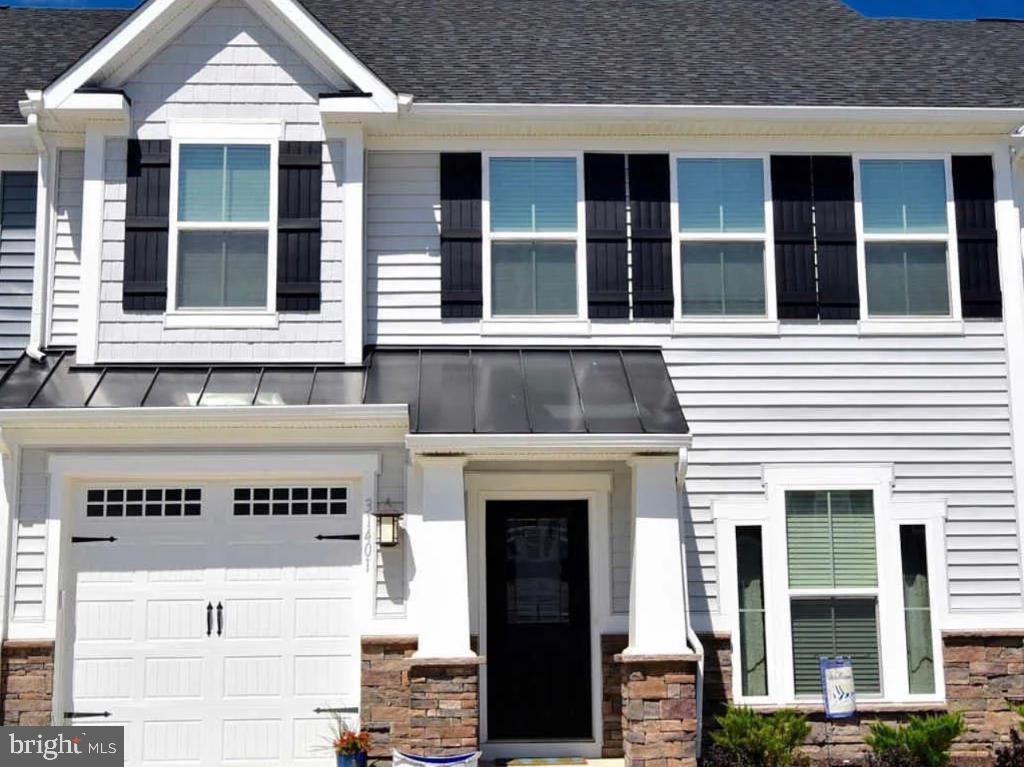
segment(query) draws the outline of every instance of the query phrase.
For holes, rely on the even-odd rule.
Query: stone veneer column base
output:
[[[31,641],[20,641],[13,640],[4,642],[0,654],[0,709],[3,726],[32,726],[49,725],[51,721],[54,661],[54,642],[49,640]]]
[[[626,767],[696,767],[697,712],[696,701],[697,657],[693,655],[656,655],[650,656],[617,654],[614,659],[621,667],[621,693],[623,749]]]
[[[361,692],[362,726],[373,734],[374,744],[369,755],[371,759],[390,759],[393,748],[425,755],[438,756],[462,753],[479,749],[479,667],[484,659],[478,657],[433,659],[413,657],[417,644],[417,637],[379,637],[367,636],[362,638],[362,669]]]

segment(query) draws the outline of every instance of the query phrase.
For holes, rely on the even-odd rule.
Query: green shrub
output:
[[[870,725],[870,734],[865,737],[865,741],[882,763],[887,763],[895,761],[906,762],[908,758],[921,767],[945,767],[949,760],[951,747],[954,740],[966,731],[963,715],[959,713],[946,713],[939,715],[919,717],[911,716],[906,725],[895,727],[879,722]]]
[[[797,761],[797,750],[805,741],[811,730],[804,715],[794,710],[784,709],[768,715],[761,715],[746,707],[729,706],[725,714],[716,718],[719,729],[712,731],[711,736],[717,751],[725,751],[730,755],[736,767],[790,767]]]
[[[995,767],[1024,767],[1024,742],[1017,728],[1013,728],[1010,733],[1010,743],[996,749]],[[1024,705],[1015,705],[1011,703],[1008,707],[1020,717],[1019,727],[1024,730]]]

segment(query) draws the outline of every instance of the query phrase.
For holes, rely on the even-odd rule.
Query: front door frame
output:
[[[471,623],[479,638],[479,654],[487,656],[486,588],[486,510],[488,501],[507,500],[583,500],[587,505],[589,549],[592,739],[560,741],[489,741],[487,704],[488,684],[486,662],[480,670],[480,731],[481,747],[486,758],[547,757],[575,756],[600,758],[603,743],[601,635],[611,629],[610,504],[612,473],[608,472],[466,472],[469,555]]]

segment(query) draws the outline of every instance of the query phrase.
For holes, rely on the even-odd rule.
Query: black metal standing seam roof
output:
[[[1024,107],[1024,24],[1010,22],[933,21],[866,18],[837,0],[429,0],[300,0],[323,25],[396,92],[412,93],[419,102],[612,104],[910,106],[925,107]],[[23,122],[16,105],[26,88],[44,88],[130,15],[122,11],[1,8],[0,19],[0,122]]]
[[[655,349],[559,348],[441,348],[419,349],[394,348],[372,350],[363,366],[192,364],[81,366],[75,363],[74,349],[52,350],[39,362],[24,354],[0,379],[0,409],[25,409],[280,406],[347,404],[408,404],[411,433],[487,434],[530,433],[687,433],[688,429],[661,352]]]

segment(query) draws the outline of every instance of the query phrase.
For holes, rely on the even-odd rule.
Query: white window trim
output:
[[[951,153],[924,153],[890,152],[886,153],[853,153],[854,199],[860,315],[859,332],[864,335],[905,333],[932,334],[962,334],[964,330],[961,306],[955,204],[952,175]],[[865,233],[860,163],[865,160],[941,160],[944,164],[947,228],[945,233],[912,234],[904,233]],[[898,315],[870,315],[868,309],[866,262],[866,245],[875,242],[909,242],[944,243],[946,248],[947,288],[949,292],[949,314],[944,316]]]
[[[533,333],[540,324],[556,334],[562,326],[572,335],[589,332],[587,297],[586,242],[584,172],[584,151],[482,151],[482,197],[481,201],[482,231],[482,297],[483,303],[481,332],[502,333],[502,324],[510,323],[528,327]],[[573,158],[576,164],[576,230],[561,232],[512,232],[492,233],[490,210],[490,160],[507,157],[554,157]],[[545,315],[494,315],[492,310],[491,253],[492,241],[518,241],[576,241],[576,262],[577,312],[573,314]]]
[[[775,267],[774,230],[769,152],[675,152],[670,154],[670,209],[672,233],[671,250],[674,304],[673,315],[673,332],[677,334],[718,332],[733,333],[778,334],[778,328]],[[680,207],[678,192],[678,161],[686,159],[737,159],[760,160],[762,164],[764,215],[764,227],[762,232],[723,233],[719,232],[683,232],[681,228]],[[681,255],[683,242],[762,242],[764,247],[765,315],[683,315],[682,310],[682,270]]]
[[[785,495],[786,490],[819,490],[870,489],[873,494],[879,584],[901,582],[900,525],[919,524],[926,528],[932,635],[936,683],[935,694],[910,694],[906,655],[906,636],[902,592],[900,588],[842,589],[843,594],[864,593],[878,598],[878,622],[882,695],[860,697],[860,703],[904,704],[911,706],[945,701],[941,632],[948,619],[948,605],[944,535],[946,502],[903,495],[897,501],[892,492],[893,466],[874,464],[851,464],[787,465],[764,466],[765,498],[757,502],[713,500],[718,551],[722,613],[729,628],[733,655],[739,659],[738,589],[735,546],[737,526],[760,526],[762,531],[768,696],[743,696],[741,673],[733,674],[733,701],[750,706],[821,705],[819,699],[796,696],[794,687],[790,611],[790,596],[811,596],[820,590],[790,590],[788,586],[788,550],[786,538]]]
[[[276,297],[278,201],[278,165],[279,143],[283,135],[282,121],[224,123],[201,121],[188,121],[170,124],[171,152],[168,249],[168,294],[164,323],[166,328],[276,328],[278,324]],[[270,150],[268,222],[178,222],[180,146],[196,144],[266,145]],[[268,236],[266,301],[264,307],[184,308],[178,307],[178,244],[180,231],[266,231]]]

